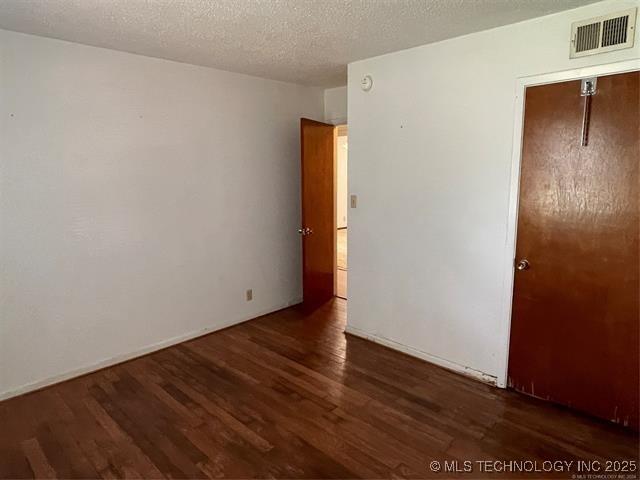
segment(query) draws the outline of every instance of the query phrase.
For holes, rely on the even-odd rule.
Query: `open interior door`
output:
[[[299,232],[302,236],[303,250],[303,292],[305,304],[321,303],[333,297],[335,285],[336,243],[335,188],[335,126],[307,119],[301,119],[302,224]]]

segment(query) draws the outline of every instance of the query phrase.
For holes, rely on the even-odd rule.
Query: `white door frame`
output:
[[[518,78],[516,82],[514,128],[513,132],[509,208],[507,222],[507,232],[504,265],[504,285],[502,305],[502,322],[501,333],[503,337],[501,343],[506,346],[505,353],[497,380],[497,386],[503,388],[507,387],[508,363],[514,280],[514,269],[517,232],[517,226],[523,130],[525,90],[530,86],[562,82],[597,76],[616,74],[640,70],[640,59],[587,67],[552,73]]]

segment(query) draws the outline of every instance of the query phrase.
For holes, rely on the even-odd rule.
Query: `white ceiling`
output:
[[[0,0],[0,28],[211,67],[297,83],[327,87],[346,84],[346,65],[353,61],[577,7],[596,0]]]

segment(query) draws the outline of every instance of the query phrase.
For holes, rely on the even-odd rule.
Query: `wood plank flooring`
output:
[[[0,403],[0,477],[5,478],[206,478],[396,478],[477,478],[483,476],[475,466],[471,474],[434,473],[428,468],[432,460],[599,460],[615,459],[638,460],[638,436],[628,430],[511,392],[497,389],[344,333],[346,302],[336,299],[313,311],[294,307],[85,376]],[[524,478],[541,478],[540,471]]]

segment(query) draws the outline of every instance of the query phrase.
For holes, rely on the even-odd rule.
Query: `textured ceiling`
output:
[[[0,28],[211,67],[297,83],[328,87],[346,84],[346,66],[349,62],[584,5],[595,0],[0,0]]]

